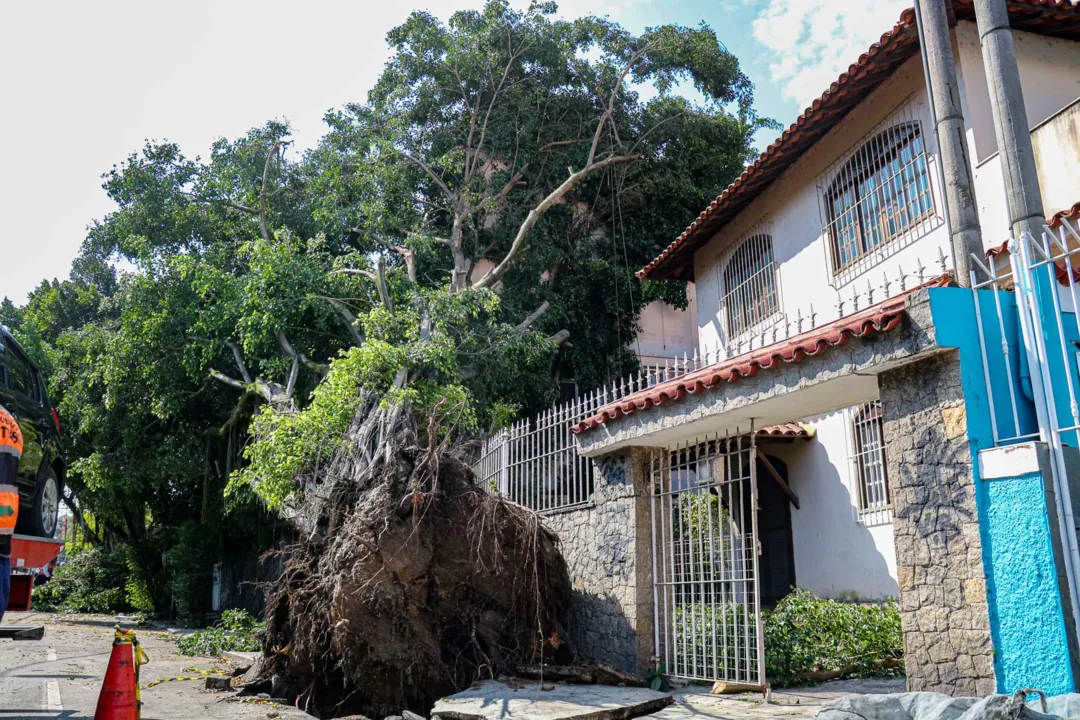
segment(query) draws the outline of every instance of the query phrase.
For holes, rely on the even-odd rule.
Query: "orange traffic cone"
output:
[[[140,701],[138,679],[140,666],[148,660],[132,631],[120,629],[117,625],[111,655],[93,720],[138,720],[140,716]]]

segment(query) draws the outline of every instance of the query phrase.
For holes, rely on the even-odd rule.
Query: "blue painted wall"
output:
[[[1040,476],[983,482],[979,476],[977,452],[995,446],[990,418],[991,404],[984,371],[972,291],[958,287],[929,290],[932,315],[939,345],[959,349],[969,444],[972,454],[976,505],[979,518],[991,634],[995,650],[995,670],[999,692],[1010,693],[1022,687],[1037,687],[1052,695],[1074,691],[1061,599],[1059,595],[1042,480]],[[993,400],[1001,438],[1037,430],[1034,409],[1017,380],[1020,346],[1014,294],[978,291],[979,308],[982,315]],[[1014,377],[1008,375],[1001,349],[1001,335],[997,325],[996,303],[1001,302]],[[1019,432],[1014,428],[1008,390],[1011,383],[1018,404]]]
[[[1073,692],[1073,684],[1056,572],[1042,476],[1034,474],[1020,477],[982,481],[986,521],[984,533],[984,557],[994,576],[994,605],[996,613],[995,666],[999,691],[1010,693],[1025,687],[1036,687],[1051,695]]]

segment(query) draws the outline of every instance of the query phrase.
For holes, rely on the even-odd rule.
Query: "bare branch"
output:
[[[277,139],[272,145],[270,150],[267,155],[264,166],[260,196],[259,213],[259,223],[261,236],[268,244],[271,240],[266,223],[266,208],[267,190],[271,160],[273,159],[281,146],[281,142]]]
[[[364,344],[365,338],[357,325],[357,319],[355,315],[344,302],[335,298],[323,296],[318,296],[322,299],[330,303],[337,311],[343,322],[351,334],[356,345],[360,346]]]
[[[216,370],[211,369],[208,376],[230,386],[242,390],[247,390],[251,382],[246,383],[236,380]]]
[[[449,188],[443,180],[431,167],[421,160],[407,153],[401,152],[404,157],[415,164],[426,172],[443,192],[454,208],[458,208],[459,199]]]
[[[548,143],[540,147],[537,152],[542,153],[555,148],[571,146],[577,144],[588,142],[591,140],[587,138],[579,138],[577,139],[556,141]]]
[[[570,335],[570,331],[563,329],[548,338],[548,340],[558,346],[560,346],[566,342]]]
[[[289,342],[283,331],[279,331],[277,339],[282,350],[292,361],[285,389],[285,395],[290,398],[293,396],[296,381],[298,376],[299,362],[300,362],[299,355],[293,348]]]
[[[597,124],[588,158],[586,165],[591,165],[595,158],[604,127],[613,116],[615,100],[627,76],[637,62],[641,60],[647,52],[653,48],[653,43],[634,54],[624,67],[608,99],[607,107],[601,116]]]
[[[330,271],[330,275],[339,274],[352,275],[364,277],[371,280],[375,280],[376,278],[375,274],[370,271],[364,269],[346,268],[341,268]]]
[[[236,363],[246,384],[250,384],[252,382],[252,378],[244,362],[241,350],[237,344],[230,340],[226,340],[225,345],[231,349]]]
[[[522,223],[507,255],[499,264],[490,270],[479,280],[473,284],[473,288],[490,288],[502,278],[520,253],[524,251],[529,233],[543,214],[560,201],[579,182],[592,173],[616,164],[630,162],[640,158],[636,154],[625,156],[614,156],[595,162],[579,171],[570,174],[568,178],[531,210],[523,223]]]
[[[256,216],[259,214],[259,210],[222,198],[212,198],[200,197],[190,193],[183,192],[179,193],[188,198],[191,202],[202,205],[208,205],[216,203],[220,203],[230,208],[234,209]]]
[[[377,255],[376,260],[376,282],[378,291],[383,304],[390,313],[394,313],[394,308],[388,285],[386,279],[385,258],[381,255]]]
[[[545,313],[550,309],[550,302],[544,300],[541,305],[524,319],[520,324],[516,326],[516,330],[520,332],[526,330],[532,325]]]
[[[408,277],[413,284],[417,284],[417,269],[415,252],[407,248],[400,246],[392,246],[392,249],[401,255],[406,265]]]

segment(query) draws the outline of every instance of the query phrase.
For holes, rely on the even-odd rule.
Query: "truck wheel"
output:
[[[28,515],[30,534],[41,537],[52,537],[57,529],[59,513],[60,489],[59,481],[54,469],[49,466],[44,473],[35,490],[30,508],[26,509]],[[20,517],[24,509],[20,508]]]

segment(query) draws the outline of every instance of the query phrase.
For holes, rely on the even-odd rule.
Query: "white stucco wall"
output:
[[[1080,167],[1080,138],[1067,132],[1073,117],[1061,112],[1080,99],[1080,43],[1015,31],[1014,39],[1029,125],[1041,137],[1034,142],[1042,145],[1038,152],[1043,161],[1039,165],[1040,185],[1043,192],[1045,213],[1049,216],[1080,200],[1080,176],[1069,172],[1070,167]],[[962,105],[966,123],[969,154],[973,164],[976,196],[985,247],[1000,245],[1010,234],[1006,198],[985,70],[976,25],[967,21],[958,23],[955,35]]]
[[[775,261],[778,267],[780,309],[793,320],[800,312],[806,319],[804,330],[810,329],[809,319],[812,308],[818,325],[838,318],[838,298],[849,299],[858,291],[865,306],[867,283],[875,287],[876,300],[884,299],[882,286],[886,277],[892,282],[891,291],[898,292],[900,270],[912,276],[921,259],[928,278],[940,273],[939,253],[950,254],[948,234],[940,217],[943,200],[937,180],[936,149],[919,58],[912,58],[735,218],[694,255],[699,344],[703,353],[713,353],[720,347],[723,330],[718,312],[721,299],[720,267],[725,253],[750,230],[765,219],[770,223]],[[908,102],[913,103],[913,112],[920,123],[930,165],[929,172],[938,218],[902,240],[883,246],[884,260],[869,264],[860,263],[860,271],[835,277],[830,272],[818,192],[818,179],[827,169]],[[849,314],[853,306],[847,301],[844,314]]]
[[[1029,123],[1032,129],[1080,97],[1080,50],[1077,42],[1013,30],[1013,37]],[[976,23],[961,20],[957,25],[955,35],[962,76],[962,93],[967,106],[963,108],[969,129],[973,163],[980,164],[998,151],[989,94]]]
[[[658,300],[651,303],[643,309],[639,322],[641,329],[637,336],[634,348],[643,365],[662,363],[665,358],[679,358],[693,355],[698,346],[696,300],[694,283],[687,283],[688,306],[686,310],[681,310]]]
[[[844,410],[804,419],[816,429],[816,437],[809,441],[766,448],[766,452],[780,458],[787,464],[789,483],[801,502],[799,510],[792,507],[792,526],[795,554],[796,577],[797,585],[823,597],[857,597],[861,599],[878,599],[897,596],[896,559],[891,523],[868,527],[858,522],[854,504],[855,493],[848,450],[847,417]]]

